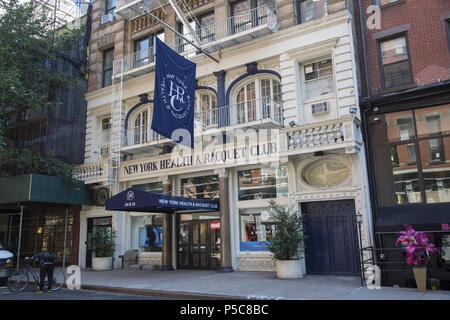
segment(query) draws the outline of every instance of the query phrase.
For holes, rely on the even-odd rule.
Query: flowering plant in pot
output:
[[[275,201],[271,200],[269,203],[273,217],[278,223],[275,231],[272,237],[267,239],[266,244],[268,250],[272,253],[277,265],[277,277],[286,279],[303,277],[303,273],[301,261],[304,251],[304,243],[306,239],[306,235],[304,235],[304,227],[303,216],[299,215],[298,213],[284,207],[279,207]]]
[[[427,266],[429,259],[429,253],[436,253],[440,250],[432,243],[430,243],[430,236],[424,232],[418,232],[410,225],[405,225],[405,231],[399,232],[399,236],[396,242],[397,247],[400,241],[404,247],[406,252],[406,261],[408,265],[413,265],[413,271],[418,289],[423,292],[426,291],[426,278]]]

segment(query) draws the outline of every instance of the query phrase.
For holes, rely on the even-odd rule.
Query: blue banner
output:
[[[269,251],[266,245],[266,242],[264,241],[241,241],[240,244],[240,251]]]
[[[194,102],[196,82],[196,64],[184,58],[171,49],[156,37],[156,61],[153,116],[152,120],[151,129],[168,138],[174,141],[193,148],[194,136]]]

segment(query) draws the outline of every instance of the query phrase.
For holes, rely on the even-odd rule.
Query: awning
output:
[[[187,198],[171,196],[163,194],[140,190],[135,188],[129,188],[113,196],[106,201],[106,210],[119,211],[153,212],[166,213],[173,213],[179,211],[192,210],[219,211],[219,206],[218,201],[212,200]]]
[[[86,188],[82,180],[75,183],[66,182],[62,178],[55,176],[50,176],[38,174],[27,174],[18,176],[6,177],[0,178],[0,205],[26,204],[35,202],[40,203],[48,203],[70,205],[92,205],[92,191]]]

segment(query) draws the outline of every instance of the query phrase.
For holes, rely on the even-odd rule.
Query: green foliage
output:
[[[303,216],[298,214],[298,213],[284,207],[280,207],[275,201],[271,200],[269,202],[273,216],[278,222],[278,224],[273,237],[267,240],[266,244],[270,252],[273,252],[274,259],[281,260],[293,260],[301,258],[304,253],[304,244],[307,237],[304,233],[305,230],[304,225]]]
[[[113,231],[108,228],[100,227],[102,228],[96,228],[89,238],[89,244],[95,254],[95,257],[112,257],[115,250],[116,231]]]
[[[76,181],[73,177],[72,173],[75,165],[68,164],[56,158],[54,153],[48,153],[46,158],[44,158],[39,154],[28,149],[24,149],[20,151],[16,150],[8,152],[8,157],[5,162],[16,164],[19,169],[25,174],[29,174],[33,173],[38,174],[42,174],[52,176],[60,176],[64,181],[73,183]]]
[[[27,113],[36,115],[43,114],[59,106],[61,102],[55,101],[55,93],[58,88],[63,88],[76,84],[71,74],[58,73],[55,67],[58,59],[68,59],[67,51],[77,48],[84,29],[77,29],[54,32],[52,16],[44,6],[37,14],[34,5],[35,1],[5,0],[0,0],[0,144],[0,162],[11,161],[16,162],[18,166],[28,172],[35,169],[34,173],[40,173],[52,175],[61,175],[67,179],[69,167],[52,156],[43,157],[30,151],[21,150],[19,154],[11,140],[10,125],[23,118],[22,114]]]

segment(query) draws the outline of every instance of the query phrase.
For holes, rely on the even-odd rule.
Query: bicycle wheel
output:
[[[53,274],[53,278],[52,289],[53,291],[56,290],[60,289],[64,284],[65,282],[65,275],[62,271],[58,270],[55,270]],[[45,289],[48,289],[48,281],[46,280],[44,284]]]
[[[27,273],[24,271],[15,271],[15,272],[11,274],[8,278],[8,287],[10,291],[17,293],[17,292],[21,292],[25,289],[29,282],[29,278]]]

